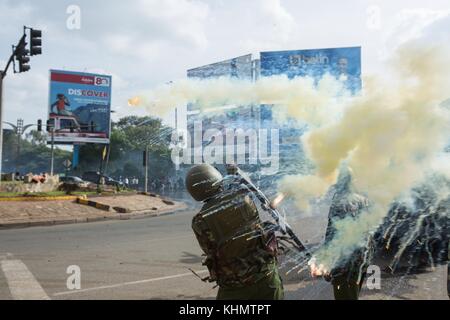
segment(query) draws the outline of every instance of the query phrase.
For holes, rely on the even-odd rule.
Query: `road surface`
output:
[[[213,284],[203,282],[191,273],[190,268],[198,272],[200,276],[206,276],[205,270],[201,263],[201,252],[190,228],[193,211],[185,211],[170,215],[152,218],[123,221],[113,221],[21,229],[0,230],[0,299],[214,299],[216,292]],[[373,290],[363,289],[362,299],[448,299],[446,292],[446,267],[438,267],[433,271],[403,277],[383,274],[381,290]],[[287,299],[332,299],[331,285],[322,280],[312,280],[306,272],[299,273],[293,272],[286,276],[287,267],[283,267],[283,273]],[[310,218],[297,221],[293,225],[304,240],[309,239],[310,243],[319,242],[324,232],[326,218],[314,219]],[[81,290],[68,290],[67,279],[71,274],[66,273],[69,266],[79,266],[81,273]]]

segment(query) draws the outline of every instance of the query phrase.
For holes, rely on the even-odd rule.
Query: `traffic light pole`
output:
[[[2,106],[3,94],[3,80],[5,73],[2,71],[0,71],[0,183],[1,185],[2,175],[2,165],[3,137],[3,110]]]
[[[2,106],[3,100],[3,80],[6,76],[8,70],[10,66],[14,59],[15,52],[13,52],[13,53],[8,60],[7,64],[4,70],[0,70],[0,184],[1,186],[2,176],[2,165],[3,157],[2,159],[3,145],[3,104]],[[20,43],[21,43],[25,37],[25,35],[20,38],[19,44]]]
[[[21,58],[19,62],[19,72],[24,72],[29,70],[31,68],[25,63],[29,63],[29,57],[26,61],[23,59],[27,58],[27,50],[23,50],[26,44],[26,29],[30,29],[30,40],[31,44],[29,53],[32,55],[38,55],[42,53],[41,44],[42,44],[41,40],[42,32],[31,28],[24,27],[24,34],[20,39],[17,45],[13,47],[13,52],[8,61],[4,69],[5,70],[0,70],[0,185],[2,178],[2,167],[3,135],[3,109],[2,105],[3,97],[3,80],[6,76],[10,65],[14,62],[14,57],[21,52]],[[16,73],[15,68],[14,71]]]

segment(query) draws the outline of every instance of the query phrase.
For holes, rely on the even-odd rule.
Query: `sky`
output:
[[[15,123],[17,118],[23,118],[26,125],[47,117],[49,84],[49,69],[93,72],[113,75],[113,93],[112,98],[113,120],[131,114],[144,115],[146,111],[127,106],[127,100],[156,86],[185,77],[187,69],[250,53],[257,58],[260,51],[362,46],[362,75],[383,72],[384,61],[400,44],[411,39],[426,36],[448,38],[450,27],[450,4],[448,0],[398,0],[392,1],[340,0],[307,1],[303,0],[141,0],[118,1],[110,0],[43,0],[37,1],[15,0],[0,0],[0,68],[4,68],[11,51],[11,45],[16,44],[23,31],[23,25],[43,30],[43,55],[31,57],[31,71],[15,75],[10,71],[4,82],[3,112],[4,120]],[[164,119],[169,125],[173,124],[173,117],[171,113]],[[73,18],[75,12],[79,12],[79,20]]]

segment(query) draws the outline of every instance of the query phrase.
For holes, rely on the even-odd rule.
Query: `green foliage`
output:
[[[80,162],[78,168],[69,174],[81,176],[86,171],[99,171],[102,164],[106,174],[117,178],[121,177],[136,177],[143,181],[145,174],[143,163],[143,152],[148,145],[149,153],[149,177],[156,177],[161,178],[173,173],[174,168],[170,156],[169,142],[171,130],[163,125],[160,119],[149,117],[127,116],[112,124],[109,160],[106,168],[106,161],[102,162],[102,156],[104,145],[98,144],[85,144],[80,147]],[[50,147],[46,142],[46,133],[33,130],[26,135],[26,139],[18,139],[17,135],[11,130],[5,130],[4,136],[3,163],[3,172],[13,172],[18,171],[23,174],[30,173],[50,172],[50,165],[51,151]],[[54,173],[64,173],[63,161],[67,159],[72,159],[72,152],[55,147]],[[18,148],[21,154],[17,157]]]
[[[50,146],[46,144],[46,137],[42,132],[32,131],[26,135],[26,139],[22,137],[18,138],[17,134],[11,130],[4,130],[3,155],[3,164],[2,171],[6,173],[9,172],[20,172],[21,174],[34,173],[49,172],[50,168],[51,150]],[[54,158],[54,170],[56,173],[64,171],[63,165],[63,161],[72,157],[71,152],[55,147]]]
[[[46,138],[45,134],[42,131],[32,130],[30,132],[26,134],[27,139],[31,142],[32,145],[39,145],[46,144]]]
[[[112,124],[112,129],[110,141],[110,148],[109,161],[106,168],[106,160],[103,164],[103,169],[106,174],[116,178],[123,177],[138,177],[142,183],[145,175],[145,171],[143,165],[143,152],[148,145],[149,153],[149,177],[158,177],[160,178],[172,173],[174,169],[170,156],[171,153],[169,147],[171,129],[163,125],[160,119],[149,117],[127,116]],[[76,172],[80,175],[85,171],[99,171],[101,163],[102,154],[104,146],[91,144],[89,145],[83,145],[80,149],[80,164]]]

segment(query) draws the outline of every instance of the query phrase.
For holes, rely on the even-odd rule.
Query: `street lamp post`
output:
[[[23,123],[24,123],[23,119],[17,119],[17,126],[12,123],[4,121],[3,123],[10,125],[12,128],[17,137],[17,146],[15,164],[14,168],[15,172],[18,172],[18,163],[20,159],[20,151],[21,151],[20,147],[22,135],[26,132],[27,129],[34,126],[38,126],[38,131],[39,129],[39,124],[28,124],[24,126]],[[39,119],[38,122],[40,121]]]
[[[145,160],[145,186],[144,190],[146,194],[148,191],[148,161],[149,159],[148,154],[149,150],[148,145],[146,145]]]
[[[16,135],[17,139],[16,162],[15,160],[15,172],[19,171],[18,170],[17,165],[18,167],[18,162],[20,158],[20,154],[21,148],[20,150],[21,139],[22,135],[26,132],[27,129],[31,127],[36,126],[35,124],[29,124],[24,126],[24,122],[23,119],[17,119],[17,124],[15,125],[12,123],[4,121],[4,123],[10,125]]]
[[[17,172],[18,167],[18,163],[20,159],[20,149],[21,137],[23,133],[23,119],[18,119],[17,122],[17,152],[15,164],[15,172]]]

